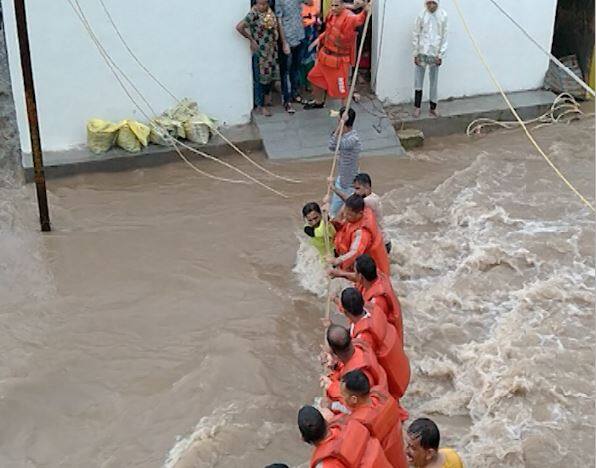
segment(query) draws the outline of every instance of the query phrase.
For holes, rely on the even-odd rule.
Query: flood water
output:
[[[300,186],[265,179],[292,195],[285,201],[254,186],[225,184],[202,178],[181,164],[114,174],[92,174],[48,182],[54,232],[43,236],[37,232],[33,189],[16,187],[4,174],[0,202],[0,467],[261,467],[276,461],[299,467],[309,458],[310,448],[301,443],[295,423],[298,408],[320,395],[318,352],[323,336],[321,271],[301,236],[301,204],[322,196],[330,161],[266,164],[271,169],[302,180]],[[595,428],[594,313],[594,217],[556,177],[519,132],[507,132],[472,141],[458,136],[434,141],[408,157],[363,159],[361,167],[372,175],[376,191],[381,194],[393,243],[392,276],[403,306],[407,349],[414,370],[405,404],[413,417],[427,415],[439,422],[445,444],[458,448],[469,467],[594,467]],[[577,188],[594,200],[594,119],[535,131],[539,141]],[[229,177],[226,169],[201,160],[200,168]]]

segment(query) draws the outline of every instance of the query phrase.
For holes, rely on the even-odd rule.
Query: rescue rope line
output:
[[[459,0],[452,0],[464,27],[473,45],[478,56],[489,74],[491,79],[499,91],[512,113],[523,129],[532,144],[549,165],[559,177],[578,197],[582,202],[594,212],[596,212],[594,207],[575,187],[562,173],[545,153],[531,134],[527,126],[516,111],[498,80],[491,69],[467,23],[460,6]]]
[[[372,6],[375,0],[370,0],[369,4],[369,8],[365,22],[360,44],[355,68],[352,76],[352,80],[345,108],[344,115],[347,115],[351,107],[352,100],[355,90],[360,63],[363,53],[365,41],[369,26],[372,14]],[[327,190],[325,198],[329,202],[329,198],[331,194],[331,188],[329,180],[331,180],[335,174],[339,150],[345,125],[344,119],[340,115],[340,121],[336,131],[337,139],[329,178],[328,179]],[[327,256],[331,256],[331,251],[330,242],[328,236],[328,224],[327,213],[323,215],[325,248]],[[326,306],[326,316],[327,321],[331,319],[331,279],[328,283]]]
[[[594,97],[596,95],[594,90],[559,60],[550,52],[549,52],[539,43],[506,11],[494,0],[489,0],[493,5],[517,27],[521,32],[545,54],[560,68],[579,84],[583,89]]]
[[[128,44],[115,22],[103,0],[98,0],[102,7],[111,25],[119,39],[132,58],[147,75],[166,93],[177,103],[180,104],[181,100],[165,85],[161,82],[137,56]],[[236,145],[227,138],[220,130],[215,127],[210,129],[223,140],[227,144],[231,147],[240,155],[254,166],[271,176],[291,183],[300,183],[300,181],[276,174],[259,164],[251,158]]]
[[[563,122],[569,122],[575,118],[586,116],[573,96],[567,93],[561,93],[553,102],[548,112],[534,119],[523,121],[527,125],[538,123],[534,128],[536,129]],[[481,134],[485,127],[501,127],[505,129],[513,129],[519,127],[519,121],[502,121],[486,118],[480,118],[471,122],[467,128],[466,133],[469,136]]]
[[[151,105],[132,81],[122,70],[112,58],[103,46],[93,30],[80,5],[78,0],[67,0],[75,13],[85,28],[91,39],[97,48],[100,54],[135,107],[140,111],[147,120],[151,121],[151,118],[139,104],[126,87],[118,75],[117,70],[142,99],[153,114],[157,114],[154,110]],[[284,198],[288,196],[263,183],[252,176],[228,163],[204,152],[196,149],[171,136],[161,126],[152,123],[153,128],[159,130],[160,136],[170,143],[184,162],[185,162],[197,172],[210,178],[224,182],[239,183],[248,183],[244,181],[222,178],[217,176],[213,176],[197,168],[180,152],[175,143],[187,149],[192,152],[232,169],[256,184]]]

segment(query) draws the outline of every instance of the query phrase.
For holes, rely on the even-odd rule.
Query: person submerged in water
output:
[[[326,244],[328,245],[331,251],[330,254],[333,254],[335,232],[335,228],[331,222],[327,222],[327,242],[325,238],[325,224],[323,220],[323,212],[320,207],[316,202],[310,202],[303,207],[302,214],[306,224],[303,231],[310,237],[311,245],[316,248],[322,260],[327,255]]]
[[[460,457],[455,450],[448,448],[439,448],[440,442],[440,433],[436,424],[431,420],[427,418],[419,418],[411,423],[407,430],[407,443],[406,454],[410,465],[416,468],[463,468],[463,464]]]

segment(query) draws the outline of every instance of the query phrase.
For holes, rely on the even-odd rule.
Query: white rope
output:
[[[122,76],[129,84],[141,97],[152,113],[156,114],[151,105],[143,96],[136,86],[111,57],[107,51],[103,46],[94,32],[81,7],[78,0],[67,0],[70,5],[81,21],[90,37],[96,46],[102,57],[133,104],[145,117],[151,123],[154,128],[161,131],[160,136],[170,142],[182,159],[197,172],[207,176],[207,173],[197,168],[185,158],[174,143],[174,142],[194,153],[216,162],[237,172],[251,181],[276,194],[286,199],[288,196],[272,188],[232,165],[213,156],[194,148],[171,136],[163,128],[151,121],[152,119],[142,107],[138,103],[128,90],[120,78],[116,70],[118,70]],[[247,183],[244,181],[221,178],[216,176],[208,175],[211,178],[225,182],[240,183]]]
[[[102,7],[110,23],[116,34],[129,54],[142,70],[175,101],[180,104],[181,100],[164,84],[147,68],[130,47],[120,31],[108,9],[103,0],[98,0]],[[259,164],[251,158],[236,145],[227,138],[219,129],[215,127],[210,127],[213,132],[221,138],[227,144],[251,164],[272,177],[277,178],[292,183],[300,183],[300,181],[276,174]]]
[[[571,70],[556,58],[553,54],[548,51],[538,42],[506,11],[494,0],[489,0],[493,5],[515,25],[518,29],[546,55],[560,68],[579,84],[583,89],[594,97],[596,92]]]
[[[535,129],[563,122],[569,122],[574,119],[585,115],[576,100],[569,93],[563,93],[556,97],[556,98],[547,112],[540,116],[530,120],[524,121],[525,125],[539,124],[534,127]],[[506,129],[510,129],[517,128],[521,125],[519,121],[499,121],[488,118],[480,118],[471,122],[468,126],[466,132],[467,136],[469,136],[481,134],[484,128],[499,127]]]

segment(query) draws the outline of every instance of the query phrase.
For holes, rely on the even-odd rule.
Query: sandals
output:
[[[325,107],[325,103],[324,102],[318,103],[317,102],[313,100],[314,101],[310,101],[304,104],[303,108],[306,110],[315,109],[321,109]]]
[[[294,108],[291,104],[292,103],[288,103],[284,105],[286,112],[289,114],[295,114],[296,110]]]

